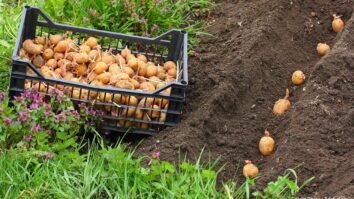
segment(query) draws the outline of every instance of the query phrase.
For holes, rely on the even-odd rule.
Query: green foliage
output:
[[[313,181],[314,177],[312,177],[308,179],[301,185],[298,184],[297,174],[296,174],[295,170],[291,169],[287,169],[284,174],[283,176],[278,176],[278,179],[274,182],[269,182],[266,188],[265,188],[263,192],[257,191],[253,193],[253,196],[260,199],[264,199],[275,198],[273,199],[282,198],[295,198],[302,188],[309,184],[312,180]],[[294,178],[291,178],[291,174],[292,176]]]
[[[133,158],[133,151],[129,151],[122,144],[115,147],[89,146],[90,150],[84,155],[80,155],[81,159],[80,163],[76,164],[69,164],[63,163],[70,158],[58,155],[47,162],[40,162],[37,158],[22,151],[9,151],[5,153],[0,153],[0,198],[19,198],[23,197],[42,198],[229,198],[227,194],[224,190],[218,190],[216,184],[218,172],[213,171],[213,167],[210,164],[205,167],[198,161],[194,164],[183,161],[177,166],[167,162],[161,161],[155,156]],[[230,193],[237,192],[229,189]]]
[[[94,123],[98,121],[95,117],[98,113],[90,107],[80,106],[80,114],[75,110],[70,98],[61,91],[50,87],[49,92],[53,96],[47,101],[42,94],[38,93],[38,84],[35,84],[32,91],[27,90],[11,102],[12,106],[8,106],[8,100],[5,96],[5,94],[0,92],[0,148],[7,148],[16,147],[24,149],[44,151],[47,152],[61,152],[77,146],[76,140],[78,135],[84,125],[89,132],[92,125],[87,123]]]

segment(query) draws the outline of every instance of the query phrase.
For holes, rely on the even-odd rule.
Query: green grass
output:
[[[55,157],[47,163],[38,158],[27,154],[30,152],[21,152],[14,150],[0,153],[0,198],[18,198],[22,197],[45,198],[162,198],[244,198],[245,195],[244,186],[236,190],[236,186],[232,185],[228,185],[227,191],[223,188],[218,190],[216,185],[218,172],[213,171],[215,163],[207,163],[205,169],[199,159],[194,165],[182,160],[177,167],[169,163],[148,157],[133,158],[133,151],[126,150],[121,144],[116,147],[112,148],[105,147],[99,151],[96,146],[91,146],[87,154],[79,157],[85,157],[80,159],[63,155]]]
[[[83,198],[172,198],[219,198],[231,199],[256,198],[260,199],[277,198],[295,198],[302,188],[310,183],[314,178],[307,179],[302,185],[298,184],[297,173],[290,168],[274,182],[270,182],[263,191],[254,190],[255,179],[246,179],[244,183],[240,185],[231,181],[218,188],[217,183],[218,174],[222,170],[215,171],[216,162],[201,163],[200,157],[193,165],[184,159],[180,161],[176,166],[165,161],[146,156],[133,157],[134,151],[127,150],[121,143],[117,147],[90,146],[88,152],[80,155],[78,152],[62,153],[47,162],[39,155],[40,151],[26,151],[12,150],[0,152],[0,197],[5,199],[10,198]]]

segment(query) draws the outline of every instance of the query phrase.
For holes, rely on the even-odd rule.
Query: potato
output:
[[[54,50],[54,52],[64,53],[65,51],[69,49],[69,44],[67,40],[61,40],[63,41],[59,41],[55,47]]]
[[[64,75],[63,79],[68,80],[70,80],[74,78],[74,77],[73,73],[69,72],[68,72]]]
[[[167,61],[166,63],[165,61],[164,68],[166,71],[167,71],[171,69],[175,69],[176,70],[177,69],[176,64],[172,61]]]
[[[111,73],[107,72],[105,72],[97,76],[97,80],[101,81],[103,84],[108,84],[110,81],[111,77]]]
[[[176,81],[175,78],[172,77],[168,75],[167,76],[165,81],[168,83]]]
[[[155,86],[150,82],[144,82],[140,84],[140,88],[142,91],[149,92],[153,92],[155,90]]]
[[[160,73],[158,73],[157,76],[160,80],[166,80],[167,74],[162,72]]]
[[[91,48],[87,45],[83,44],[79,46],[80,52],[88,54],[89,52],[90,54]]]
[[[34,65],[38,68],[42,67],[43,65],[44,67],[45,61],[41,55],[37,55],[37,57],[36,55],[32,61],[33,65]]]
[[[156,85],[160,83],[161,82],[162,82],[159,78],[155,76],[151,76],[148,81],[156,87]]]
[[[137,59],[136,58],[134,54],[128,54],[126,58],[126,61],[129,62],[129,60],[133,59]]]
[[[92,48],[96,46],[97,46],[98,42],[96,38],[94,37],[89,37],[85,43],[86,45]]]
[[[153,100],[155,99],[150,97],[146,98],[147,97],[143,98],[139,101],[138,106],[141,107],[151,107],[154,103],[156,100]]]
[[[133,84],[128,81],[130,80],[118,80],[115,84],[116,87],[124,89],[134,90],[134,86]]]
[[[71,62],[70,61],[65,59],[62,59],[58,61],[57,64],[58,67],[63,68],[69,69],[71,66]]]
[[[126,103],[126,99],[123,95],[119,94],[114,94],[113,97],[113,101],[117,104],[125,104]]]
[[[144,82],[146,82],[146,78],[142,76],[138,76],[134,78],[140,83],[140,84]]]
[[[158,110],[148,110],[147,113],[151,118],[158,118],[160,114],[160,107],[158,105],[154,105],[149,108],[156,109]]]
[[[138,99],[134,96],[126,96],[126,104],[132,106],[136,106],[138,103]]]
[[[65,71],[62,71],[64,70],[60,68],[56,68],[54,71],[55,74],[56,72],[56,74],[59,78],[63,77],[64,74],[65,76]]]
[[[86,65],[87,64],[81,64],[77,65],[74,69],[74,73],[78,75],[78,76],[82,76],[86,74],[88,69]]]
[[[155,65],[151,65],[151,64],[147,66],[146,77],[156,76],[157,74],[157,67]]]
[[[140,85],[140,84],[137,80],[133,79],[129,79],[130,83],[132,83],[133,84],[135,89],[139,89]]]
[[[54,51],[50,48],[48,48],[44,50],[43,54],[43,58],[47,60],[53,58],[54,54]]]
[[[160,116],[159,122],[160,121],[161,122],[165,122],[166,121],[167,113],[162,112]]]
[[[59,42],[59,41],[63,40],[63,36],[61,35],[50,35],[49,39],[51,44],[53,45],[57,45]]]
[[[137,128],[145,129],[149,129],[150,128],[150,124],[149,124],[145,122],[137,122],[133,125]],[[145,113],[143,117],[143,120],[147,121],[151,121],[151,120],[146,113]]]
[[[103,92],[102,91],[99,95],[99,100],[103,102],[112,102],[112,94]]]
[[[42,36],[40,37],[36,37],[35,40],[36,45],[37,44],[46,45],[46,38]]]
[[[147,57],[145,55],[139,54],[137,55],[137,59],[138,59],[146,63],[147,63]]]
[[[27,53],[34,55],[39,55],[43,49],[42,48],[40,45],[34,44],[32,40],[28,39],[23,42],[22,46]]]
[[[80,50],[79,47],[74,43],[76,42],[70,39],[66,39],[66,40],[68,43],[67,52],[76,52]]]
[[[45,65],[53,69],[55,69],[57,66],[57,61],[54,59],[49,59],[46,63]]]
[[[128,74],[131,78],[135,75],[133,74],[135,74],[133,69],[129,67],[126,67],[126,66],[122,68],[124,73]]]
[[[122,116],[125,117],[131,117],[135,115],[136,109],[137,108],[125,108],[124,110],[123,108]]]
[[[85,53],[76,53],[74,56],[74,61],[79,64],[86,63],[90,61],[90,60],[89,56]]]
[[[93,71],[99,62],[100,61],[97,61],[89,63],[89,65],[88,66],[90,71]]]
[[[128,74],[124,73],[119,73],[117,74],[111,75],[110,82],[110,84],[114,84],[118,82],[120,80],[129,80],[130,78]]]
[[[104,62],[98,62],[93,70],[97,73],[95,74],[101,74],[108,69],[108,67],[106,63]]]
[[[121,55],[123,58],[127,58],[128,55],[132,53],[131,52],[127,47],[121,51]]]
[[[137,72],[139,76],[146,76],[147,70],[147,66],[144,62],[140,61],[138,61],[138,67]]]
[[[172,68],[168,70],[168,75],[174,78],[176,78],[177,72],[177,70],[173,68]]]
[[[166,107],[168,105],[169,101],[169,100],[161,98],[157,98],[155,101],[155,104],[161,107]]]
[[[132,126],[132,122],[128,120],[126,120],[120,119],[122,120],[118,120],[118,123],[120,127],[128,128],[128,127]]]
[[[140,109],[137,109],[135,113],[135,118],[138,119],[143,119],[144,115],[144,111]]]
[[[54,53],[54,59],[58,60],[63,59],[64,59],[64,54],[62,53]]]
[[[89,73],[87,77],[88,83],[89,83],[93,81],[97,78],[98,75],[96,73],[92,72],[90,73]]]
[[[125,58],[118,54],[113,58],[115,59],[115,63],[117,63],[119,65],[126,64],[126,62]]]
[[[100,54],[101,53],[97,50],[91,50],[88,54],[89,58],[94,61],[101,59]]]
[[[22,58],[27,57],[27,53],[25,49],[23,48],[21,48],[19,52],[19,56]]]
[[[145,63],[148,65],[155,65],[155,63],[148,61],[150,62]]]
[[[113,74],[117,74],[123,71],[121,69],[117,64],[111,64],[109,67],[108,72],[109,72]]]
[[[108,65],[112,64],[113,62],[114,64],[114,58],[111,54],[107,53],[103,53],[101,59],[101,61],[107,64]]]

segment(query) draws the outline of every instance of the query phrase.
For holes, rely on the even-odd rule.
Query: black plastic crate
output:
[[[168,126],[173,126],[180,121],[184,102],[186,89],[188,82],[187,59],[187,32],[179,30],[171,30],[155,38],[149,38],[91,29],[55,23],[45,14],[38,8],[27,6],[23,9],[21,22],[15,48],[12,59],[12,65],[11,78],[9,88],[9,94],[11,98],[18,95],[26,89],[38,85],[40,93],[50,96],[48,88],[52,87],[69,90],[71,98],[76,104],[81,103],[89,103],[100,109],[104,110],[102,129],[111,131],[153,135]],[[157,63],[162,63],[169,60],[174,61],[177,65],[177,75],[176,82],[172,82],[161,88],[151,93],[133,90],[128,90],[117,88],[97,87],[86,84],[52,78],[46,78],[41,73],[33,64],[19,57],[19,51],[24,40],[29,39],[33,39],[37,36],[44,36],[48,37],[53,34],[62,34],[68,32],[68,36],[76,40],[78,45],[86,38],[93,36],[97,38],[103,50],[112,49],[114,54],[120,53],[126,46],[136,55],[141,54],[145,55],[148,59]],[[145,102],[139,105],[130,105],[122,101],[132,101],[134,98]],[[169,105],[164,108],[155,109],[149,105],[157,103]],[[171,89],[171,95],[163,94],[167,89]],[[25,72],[29,69],[33,71],[35,75]],[[104,96],[103,101],[99,101],[99,96]],[[140,116],[142,111],[143,117]]]

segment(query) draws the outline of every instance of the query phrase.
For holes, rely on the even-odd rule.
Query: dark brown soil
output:
[[[203,148],[215,158],[221,156],[221,164],[227,164],[220,177],[223,181],[242,176],[241,168],[245,159],[251,159],[260,169],[262,174],[258,182],[261,187],[289,168],[301,165],[298,171],[300,179],[305,179],[315,175],[315,182],[301,193],[306,196],[354,196],[354,18],[352,14],[354,0],[218,0],[219,6],[211,13],[210,26],[206,31],[214,35],[213,37],[205,37],[196,51],[201,55],[191,58],[189,63],[190,79],[184,116],[182,122],[177,127],[168,129],[156,136],[145,140],[138,149],[138,153],[149,153],[154,150],[162,150],[162,159],[177,161],[179,150],[187,153],[190,160],[198,156]],[[272,156],[265,158],[258,152],[258,142],[265,129],[269,130],[277,142],[277,148]],[[272,108],[275,101],[284,96],[286,88],[290,88],[292,107],[285,115],[278,117],[272,114]],[[346,23],[346,29],[339,34],[334,33],[331,28],[332,14],[340,14]],[[296,87],[291,84],[291,73],[299,68],[308,76],[304,85]],[[331,53],[322,58],[317,55],[315,48],[318,42],[325,42],[331,46]],[[311,15],[314,11],[316,16]]]

